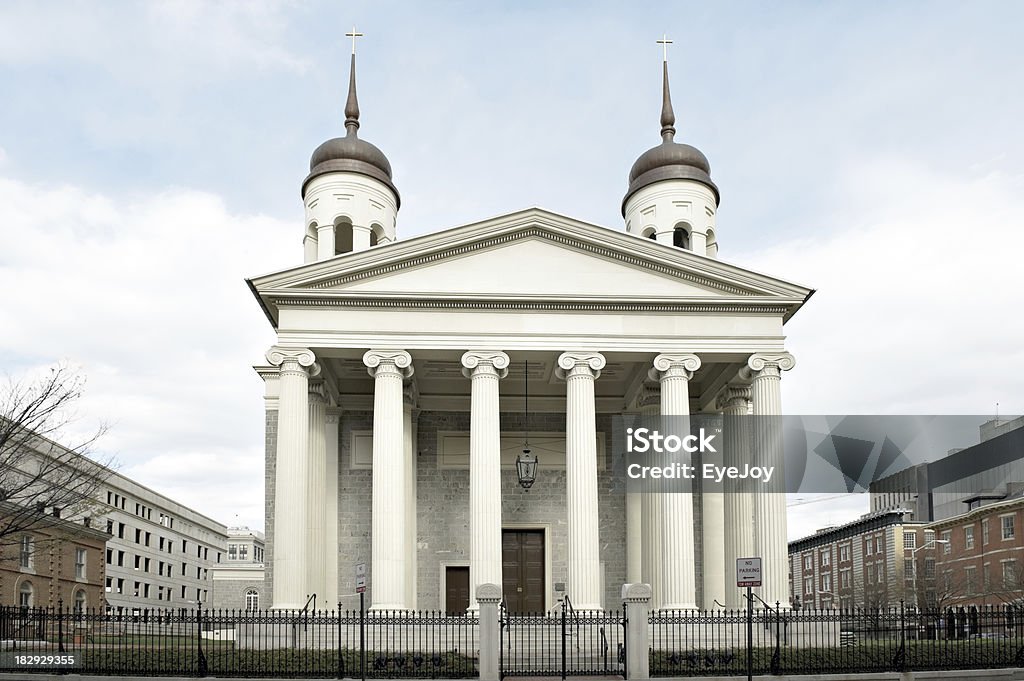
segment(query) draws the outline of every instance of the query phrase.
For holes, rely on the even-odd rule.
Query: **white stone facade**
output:
[[[630,411],[679,415],[749,409],[758,414],[781,413],[781,375],[793,366],[781,328],[812,291],[722,262],[663,241],[584,223],[537,208],[498,218],[323,259],[250,282],[278,336],[259,371],[267,387],[267,584],[274,608],[301,608],[313,592],[320,602],[354,604],[354,564],[367,564],[370,604],[381,609],[451,609],[449,576],[468,566],[470,583],[504,583],[507,597],[525,589],[533,607],[550,608],[564,592],[578,608],[617,607],[621,584],[638,577],[653,585],[655,607],[691,608],[735,601],[726,557],[750,549],[765,557],[764,600],[788,600],[784,496],[762,494],[737,505],[672,494],[629,499],[609,460],[612,415]],[[528,430],[540,463],[537,483],[528,493],[519,488],[513,463]],[[539,533],[534,553],[516,553],[503,541],[517,533]],[[525,412],[526,365],[529,369],[529,413]]]

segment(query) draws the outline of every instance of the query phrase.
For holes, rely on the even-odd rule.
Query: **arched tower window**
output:
[[[381,225],[375,223],[371,225],[370,242],[371,247],[379,245],[387,242],[387,238],[383,228]]]
[[[657,236],[655,227],[648,227],[643,231],[642,236],[655,241]]]
[[[675,227],[673,231],[673,245],[680,248],[690,249],[690,231],[689,226],[684,223]]]
[[[353,229],[351,221],[343,218],[337,221],[335,225],[335,254],[351,253],[353,249]]]
[[[245,593],[245,609],[248,611],[255,611],[259,609],[259,592],[255,589],[248,589]]]

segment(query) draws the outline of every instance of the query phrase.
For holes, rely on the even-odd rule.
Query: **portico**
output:
[[[324,515],[338,515],[341,491],[328,492],[327,468],[344,477],[370,469],[369,565],[371,602],[375,608],[443,607],[438,601],[420,602],[418,584],[434,582],[436,553],[417,538],[416,523],[439,504],[466,506],[467,527],[451,527],[458,549],[468,563],[471,594],[480,583],[502,584],[502,527],[516,518],[502,512],[509,502],[530,503],[530,493],[502,484],[502,468],[509,476],[516,446],[528,429],[547,440],[539,453],[541,477],[559,469],[564,503],[565,558],[550,566],[545,603],[559,597],[554,584],[562,584],[577,608],[600,608],[637,565],[663,608],[688,608],[729,600],[723,576],[727,547],[751,547],[769,554],[785,551],[785,536],[760,523],[754,531],[755,503],[726,511],[729,495],[709,495],[695,508],[690,494],[654,494],[630,504],[607,462],[610,415],[651,409],[652,394],[661,413],[679,415],[749,408],[748,391],[756,413],[777,413],[781,404],[781,372],[792,367],[780,330],[787,313],[807,295],[800,288],[770,279],[736,281],[730,265],[535,209],[483,223],[390,246],[411,256],[435,250],[429,266],[403,262],[401,252],[389,263],[318,263],[253,281],[278,329],[278,340],[260,371],[267,382],[268,409],[277,413],[275,460],[291,462],[275,469],[276,504],[267,524],[275,539],[273,586],[275,607],[301,607],[311,592],[333,599],[352,590],[345,565],[358,559],[343,555],[331,569],[326,559],[339,545],[339,537],[326,536]],[[426,444],[436,455],[431,465],[442,470],[468,470],[468,485],[456,499],[427,497],[420,450]],[[572,274],[556,283],[558,269],[548,269],[547,296],[535,291],[511,263],[567,262]],[[621,515],[620,547],[601,540],[602,504]],[[360,429],[353,419],[327,448],[327,420],[308,416],[322,408],[341,420],[371,417]],[[413,433],[424,411],[453,419],[454,429]],[[684,295],[627,296],[610,291],[625,284],[644,291],[671,286]],[[579,283],[581,265],[590,269],[590,282],[606,281],[607,293],[593,285],[585,296]],[[765,586],[764,598],[786,598],[784,571],[774,586]],[[526,360],[530,368],[531,414],[522,414]],[[459,244],[450,257],[429,247],[431,242]],[[627,555],[608,575],[608,551]],[[563,425],[556,433],[542,426],[554,417]],[[465,460],[458,463],[458,447],[468,445]],[[414,272],[422,290],[411,286]]]

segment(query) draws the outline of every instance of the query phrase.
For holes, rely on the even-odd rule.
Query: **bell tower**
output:
[[[346,35],[353,39],[348,94],[345,107],[345,136],[331,139],[320,145],[312,154],[309,174],[303,181],[301,191],[305,210],[304,263],[310,263],[396,241],[396,221],[401,197],[393,183],[390,163],[382,151],[374,145],[358,137],[359,109],[356,92],[356,65],[355,40],[363,35],[354,29]]]
[[[702,152],[690,145],[675,142],[675,118],[670,95],[667,56],[667,46],[671,41],[665,38],[658,41],[666,48],[663,63],[663,100],[660,120],[662,143],[643,153],[633,165],[629,175],[629,186],[622,203],[622,214],[626,222],[626,231],[631,234],[688,250],[703,256],[715,258],[718,252],[716,217],[720,199],[719,190],[710,177],[710,164]]]

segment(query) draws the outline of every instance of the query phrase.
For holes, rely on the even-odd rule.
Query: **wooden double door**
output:
[[[503,592],[508,613],[540,613],[545,611],[545,546],[543,530],[529,530],[505,529],[502,533],[502,556]]]

